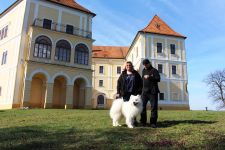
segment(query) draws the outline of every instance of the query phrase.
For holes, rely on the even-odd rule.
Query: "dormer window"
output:
[[[160,29],[160,25],[161,24],[157,23],[155,25],[157,29]]]

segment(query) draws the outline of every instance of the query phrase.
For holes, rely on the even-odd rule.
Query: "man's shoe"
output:
[[[157,128],[156,124],[151,124],[151,126],[150,124],[151,128]]]

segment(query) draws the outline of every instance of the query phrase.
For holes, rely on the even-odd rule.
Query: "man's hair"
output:
[[[142,62],[143,65],[147,64],[151,64],[149,60],[148,59],[144,59]]]

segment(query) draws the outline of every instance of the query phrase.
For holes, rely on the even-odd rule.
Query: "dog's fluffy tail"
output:
[[[110,117],[113,119],[120,117],[122,112],[122,108],[123,102],[124,102],[122,98],[121,99],[117,99],[113,101],[110,111]]]

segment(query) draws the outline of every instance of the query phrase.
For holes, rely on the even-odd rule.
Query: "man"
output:
[[[156,122],[157,124],[158,112],[158,92],[159,94],[158,82],[160,82],[160,77],[159,73],[157,69],[153,68],[149,60],[148,59],[144,59],[143,62],[144,68],[142,72],[143,86],[142,94],[143,106],[143,110],[141,114],[141,120],[140,120],[143,126],[146,126],[147,118],[146,106],[149,100],[150,100],[151,108],[150,127],[155,128],[157,127]]]

